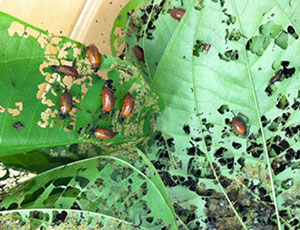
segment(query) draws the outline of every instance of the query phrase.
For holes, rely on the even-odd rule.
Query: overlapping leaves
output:
[[[290,1],[268,1],[214,0],[198,1],[194,0],[181,3],[177,1],[164,1],[156,7],[159,1],[147,2],[140,8],[137,1],[130,7],[136,11],[130,18],[143,19],[141,25],[132,21],[128,21],[127,47],[131,48],[135,45],[140,45],[145,51],[145,63],[134,59],[131,49],[127,50],[127,58],[140,66],[143,71],[150,76],[154,76],[153,87],[161,96],[165,104],[165,110],[158,120],[159,131],[156,136],[156,144],[151,146],[148,155],[166,185],[177,215],[180,229],[293,229],[299,225],[299,173],[299,96],[299,25],[297,17],[300,8],[299,3]],[[164,20],[173,20],[167,14],[167,9],[180,6],[188,11],[180,22],[170,21],[171,31],[160,30]],[[126,213],[133,227],[151,222],[147,213],[135,206],[135,209],[146,215],[145,220],[133,213]],[[243,136],[236,134],[230,122],[235,115],[247,125],[247,134]],[[112,157],[103,157],[107,162],[102,168],[110,167],[122,171],[118,164],[107,159],[119,160]],[[159,203],[168,213],[172,209],[165,192],[161,196],[166,203]],[[284,74],[275,84],[270,84],[270,80],[280,69]],[[16,202],[17,207],[21,207],[23,202],[30,205],[30,195],[21,202]],[[164,224],[174,222],[174,217],[167,216]],[[59,203],[59,197],[54,195],[49,197]],[[5,208],[14,203],[7,198]],[[153,56],[153,47],[161,49]],[[205,51],[203,45],[211,45],[210,49]],[[72,192],[77,189],[72,187],[68,191]],[[160,191],[165,191],[161,183]],[[126,21],[123,16],[121,25]],[[161,221],[154,223],[159,225]]]
[[[74,226],[98,229],[104,228],[115,229],[156,229],[160,228],[171,229],[176,229],[176,225],[171,203],[170,202],[161,180],[155,169],[150,162],[140,151],[134,149],[112,153],[110,156],[102,156],[72,163],[41,174],[12,189],[0,203],[1,215],[0,225],[12,226],[10,229],[31,226],[31,229],[36,229],[40,227],[57,226]]]
[[[67,38],[54,36],[1,12],[0,41],[0,74],[1,78],[0,111],[0,156],[54,146],[86,142],[99,142],[96,138],[89,136],[89,130],[96,127],[109,128],[118,134],[113,140],[98,144],[104,146],[137,143],[150,133],[153,126],[153,113],[158,112],[157,98],[145,83],[139,71],[132,65],[117,59],[101,55],[101,69],[97,74],[93,73],[87,58],[85,46]],[[101,92],[104,85],[112,88],[116,100],[114,112],[104,115],[101,110],[102,99]],[[74,106],[69,118],[63,120],[59,120],[60,98],[64,90],[68,90],[72,94]],[[123,99],[127,91],[131,93],[135,100],[135,108],[131,117],[121,124],[119,120],[119,114],[123,103]],[[73,65],[81,75],[76,79],[55,72],[51,69],[51,65],[61,65],[59,64]],[[21,123],[20,128],[16,128],[16,123]],[[146,115],[149,119],[145,120]]]

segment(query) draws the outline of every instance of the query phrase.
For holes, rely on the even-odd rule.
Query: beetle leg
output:
[[[246,120],[243,122],[248,123],[249,119],[247,116],[239,112],[237,115],[239,118],[243,118]]]

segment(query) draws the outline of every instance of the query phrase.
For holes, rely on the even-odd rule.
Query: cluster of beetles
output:
[[[61,97],[60,104],[60,119],[64,119],[69,116],[70,110],[71,112],[73,105],[72,96],[66,89]],[[102,90],[102,109],[103,113],[108,113],[112,111],[114,106],[115,100],[114,95],[111,89],[105,86]],[[87,55],[94,73],[99,70],[101,62],[100,54],[98,49],[94,44],[87,46]],[[123,104],[120,116],[120,122],[121,122],[132,114],[134,106],[134,100],[131,94],[127,93],[124,98]],[[97,128],[90,131],[90,134],[96,137],[104,140],[108,140],[114,138],[115,134],[112,130],[105,128]],[[74,67],[63,65],[51,65],[53,71],[60,73],[65,74],[74,78],[78,78],[78,72]],[[144,62],[144,53],[142,48],[138,46],[133,46],[132,50],[137,59]],[[176,20],[180,21],[183,16],[185,11],[181,9],[174,9],[170,11],[170,15]]]
[[[64,119],[69,116],[69,114],[73,106],[72,96],[67,90],[61,95],[60,106],[60,119]],[[108,113],[112,111],[114,106],[115,100],[114,95],[111,89],[105,86],[102,90],[102,107],[103,113]],[[87,54],[92,68],[94,72],[97,72],[100,67],[101,62],[100,53],[95,45],[89,45],[87,49]],[[124,98],[123,104],[120,117],[120,122],[121,122],[132,114],[134,106],[134,100],[131,94],[127,93]],[[247,135],[247,128],[244,121],[246,119],[242,119],[242,115],[234,116],[232,122],[232,126],[235,131],[240,135]],[[106,140],[112,139],[116,134],[111,130],[106,128],[97,128],[92,130],[91,130],[90,134],[98,138]],[[57,66],[52,64],[52,69],[57,72],[65,74],[70,76],[74,78],[78,78],[78,72],[74,67],[63,65]],[[185,10],[175,8],[169,11],[172,18],[179,21],[181,20],[185,13]],[[137,59],[144,62],[144,52],[142,48],[138,46],[134,46],[132,50]],[[275,82],[279,81],[284,71],[280,70],[270,79],[270,84],[274,84]],[[204,43],[202,48],[208,53],[212,45]],[[18,129],[20,128],[18,122],[14,124],[14,128]],[[16,124],[19,127],[15,127]]]
[[[66,89],[61,97],[60,104],[60,116],[59,114],[60,119],[64,119],[69,116],[70,110],[71,112],[73,105],[72,96]],[[108,113],[112,111],[115,103],[114,95],[111,89],[105,86],[102,90],[102,109],[103,113]],[[101,62],[100,53],[95,45],[89,45],[87,48],[87,55],[90,62],[92,68],[95,73],[99,70]],[[120,122],[123,122],[123,120],[131,115],[133,111],[134,105],[134,100],[131,94],[127,93],[124,98],[124,99],[120,116]],[[105,128],[98,128],[91,130],[90,134],[96,137],[104,140],[108,140],[114,138],[115,134],[112,130]],[[74,78],[78,78],[78,72],[74,67],[63,65],[57,66],[52,64],[52,69],[56,72],[68,75]]]

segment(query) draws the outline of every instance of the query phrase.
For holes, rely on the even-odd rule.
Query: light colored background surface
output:
[[[57,35],[66,36],[85,44],[95,44],[101,53],[109,55],[111,54],[110,43],[110,35],[114,20],[120,11],[130,0],[0,0],[0,10],[18,18],[37,27],[41,28]]]

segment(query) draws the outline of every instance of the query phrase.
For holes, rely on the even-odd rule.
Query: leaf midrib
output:
[[[247,228],[240,217],[237,211],[234,207],[226,192],[220,182],[218,177],[214,165],[213,167],[212,159],[211,159],[206,145],[203,142],[202,146],[204,147],[204,151],[208,160],[209,160],[210,167],[212,168],[213,172],[214,175],[222,192],[229,204],[234,213],[245,230],[247,230]],[[195,73],[194,66],[194,60],[195,58],[193,54],[192,57],[192,79],[193,89],[194,103],[196,111],[196,114],[200,114],[200,112],[197,100],[197,90]],[[200,129],[201,130],[203,130],[201,119],[201,114],[200,116],[196,116],[197,118],[198,125]],[[194,36],[193,40],[194,38],[193,44],[195,44],[196,40],[196,36],[199,27],[198,26],[195,30]],[[198,21],[196,25],[197,25],[201,24],[199,22],[201,18],[202,14],[200,14],[202,13],[198,14]],[[202,140],[205,140],[205,137],[203,131],[201,131],[201,133]]]
[[[253,78],[251,70],[249,63],[249,60],[247,50],[245,49],[246,45],[246,42],[244,37],[242,37],[243,44],[244,42],[243,48],[246,64],[249,80],[251,85],[253,98],[255,103],[257,118],[260,127],[263,144],[263,147],[268,167],[272,192],[272,195],[274,203],[278,227],[279,230],[281,230],[281,228],[280,217],[278,209],[276,196],[273,178],[272,168],[271,167],[269,155],[266,142],[265,133],[261,120],[261,115],[257,98],[253,81]],[[231,4],[233,8],[235,14],[237,18],[238,25],[241,33],[244,34],[243,31],[240,18],[236,7],[236,3],[235,0],[231,0]]]
[[[294,26],[294,25],[286,13],[278,3],[276,0],[273,0],[273,2],[274,2],[281,12],[289,22],[292,26],[293,25],[294,28],[297,34],[300,35],[299,32],[298,30],[297,32],[297,27]],[[297,6],[291,16],[294,15],[294,14],[299,6],[300,6],[299,2]]]

